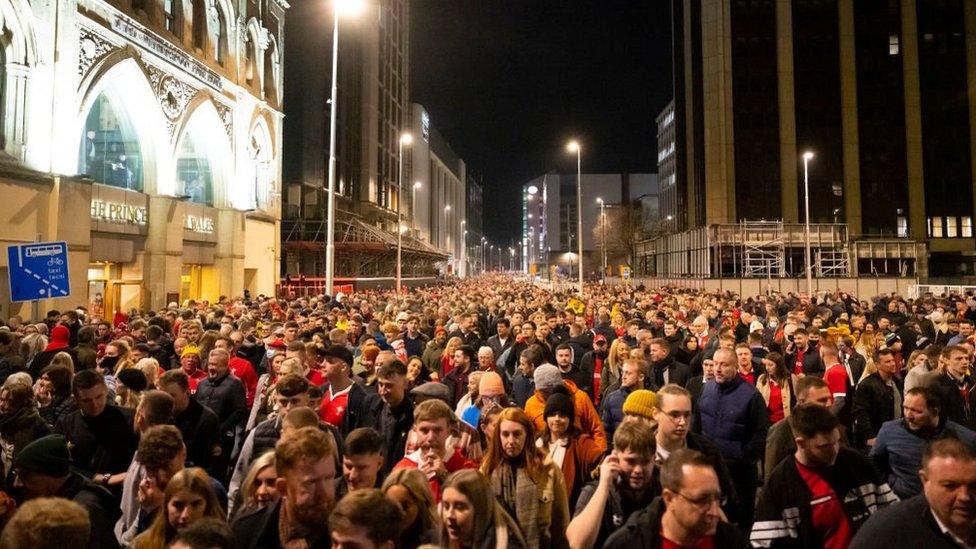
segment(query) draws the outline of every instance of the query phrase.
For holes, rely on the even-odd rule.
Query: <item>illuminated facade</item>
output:
[[[275,292],[280,211],[281,61],[286,0],[67,0],[31,4],[24,0],[0,0],[0,24],[4,25],[0,46],[3,52],[0,189],[8,204],[2,215],[2,237],[10,243],[60,239],[68,242],[72,296],[43,304],[50,309],[83,304],[103,309],[106,315],[131,308],[160,307],[169,302]],[[9,304],[6,284],[1,287],[2,316],[26,311],[23,304]]]

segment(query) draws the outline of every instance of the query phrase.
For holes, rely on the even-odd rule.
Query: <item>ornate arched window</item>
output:
[[[214,177],[210,157],[202,139],[191,125],[183,138],[178,151],[177,164],[177,192],[192,202],[209,206],[214,205]]]
[[[96,182],[116,187],[139,191],[143,189],[144,164],[142,152],[136,131],[131,119],[120,103],[113,100],[111,96],[103,92],[94,102],[87,116],[82,136],[78,172],[87,175]]]
[[[216,21],[214,27],[215,60],[220,65],[224,66],[229,55],[229,32],[227,16],[222,9],[216,6]]]
[[[264,95],[266,100],[272,103],[277,103],[277,97],[278,67],[279,67],[277,51],[277,47],[270,46],[265,50],[264,61]]]
[[[251,166],[251,171],[253,179],[254,209],[265,211],[269,210],[273,204],[274,182],[273,156],[271,148],[270,137],[265,125],[258,125],[253,129],[249,138],[248,149],[248,155]]]

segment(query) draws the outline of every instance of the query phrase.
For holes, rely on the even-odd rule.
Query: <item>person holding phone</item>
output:
[[[566,534],[571,547],[601,547],[614,531],[622,527],[631,514],[647,507],[661,492],[653,483],[656,443],[653,429],[646,424],[635,422],[625,422],[618,427],[613,436],[614,451],[604,459],[599,471],[599,479],[588,484],[583,488],[576,506],[574,517],[568,526]]]

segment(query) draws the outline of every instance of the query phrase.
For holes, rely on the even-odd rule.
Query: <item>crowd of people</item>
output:
[[[186,548],[590,548],[859,547],[976,548],[976,392],[973,379],[976,297],[970,295],[876,296],[866,300],[841,292],[745,296],[692,289],[589,285],[583,294],[560,292],[514,277],[496,274],[403,292],[372,291],[312,297],[282,296],[171,304],[162,310],[119,312],[102,319],[83,308],[51,312],[43,319],[8,318],[0,326],[0,549],[64,543],[79,547]]]

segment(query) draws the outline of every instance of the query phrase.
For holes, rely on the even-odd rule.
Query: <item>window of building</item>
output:
[[[179,38],[182,36],[183,19],[183,8],[181,0],[164,0],[164,13],[166,29]]]
[[[908,236],[908,222],[907,217],[903,216],[897,216],[897,237],[904,238]]]
[[[270,140],[267,132],[263,126],[257,126],[252,133],[248,149],[249,158],[252,164],[253,173],[254,201],[254,207],[259,210],[268,210],[272,204],[273,180],[272,157],[270,147]]]
[[[183,140],[177,160],[177,192],[192,202],[213,206],[213,174],[210,161],[201,143],[197,141],[192,133],[188,133]]]
[[[931,226],[931,238],[943,238],[943,219],[940,217],[932,217],[934,218],[929,218]]]
[[[139,191],[143,190],[143,159],[135,127],[126,113],[104,93],[97,98],[87,116],[81,142],[78,171],[99,183],[121,188]]]
[[[215,26],[213,39],[215,47],[214,53],[216,62],[223,66],[228,58],[228,26],[226,16],[222,9],[217,8],[217,18]]]
[[[889,55],[895,56],[900,53],[900,38],[897,34],[893,34],[889,36]]]
[[[958,236],[957,229],[957,218],[954,216],[950,216],[946,218],[946,238],[955,238]]]
[[[192,7],[192,26],[193,46],[204,52],[206,46],[207,28],[207,15],[206,2],[203,0],[193,0]]]
[[[961,219],[961,237],[966,238],[973,238],[973,218],[970,216],[963,216]]]

